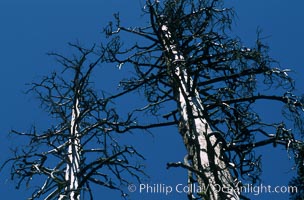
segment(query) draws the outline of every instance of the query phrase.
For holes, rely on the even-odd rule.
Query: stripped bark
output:
[[[79,189],[79,181],[78,174],[80,171],[80,157],[81,147],[79,131],[79,125],[77,121],[78,121],[80,113],[79,106],[79,90],[76,90],[75,98],[74,103],[72,110],[70,130],[70,136],[68,150],[68,160],[66,165],[65,180],[68,181],[67,185],[65,189],[66,192],[65,192],[70,200],[79,200],[80,198]],[[64,199],[62,195],[59,199],[59,200]]]
[[[226,199],[237,200],[239,199],[236,187],[235,182],[229,172],[229,168],[225,162],[220,140],[212,130],[204,114],[204,108],[201,102],[197,88],[193,84],[192,78],[187,73],[183,55],[178,50],[177,46],[172,38],[168,25],[161,25],[163,45],[169,56],[167,60],[168,71],[173,72],[172,74],[175,87],[175,99],[180,112],[181,118],[179,126],[180,133],[182,134],[184,142],[188,152],[188,163],[192,163],[192,168],[200,174],[196,174],[198,183],[201,188],[207,189],[206,194],[210,200]],[[188,184],[193,186],[192,175],[188,176]],[[214,187],[218,187],[225,190],[225,192],[219,191]],[[193,194],[189,193],[188,195],[192,196]]]
[[[85,198],[94,199],[94,192],[90,185],[96,185],[119,191],[122,196],[126,197],[124,186],[130,184],[129,178],[134,178],[138,183],[145,174],[139,161],[144,158],[130,145],[120,145],[115,135],[117,127],[127,127],[132,123],[133,119],[122,120],[114,108],[109,108],[109,99],[99,95],[92,86],[91,74],[94,68],[100,64],[103,56],[95,53],[95,46],[89,49],[83,48],[78,45],[70,44],[77,53],[71,59],[56,53],[51,53],[63,67],[63,70],[44,77],[40,82],[34,83],[29,91],[35,93],[41,102],[42,107],[55,119],[56,124],[44,131],[38,132],[35,127],[29,132],[12,131],[15,135],[28,138],[28,144],[18,146],[14,151],[14,156],[0,166],[0,171],[11,162],[11,178],[17,181],[17,189],[24,184],[33,188],[33,192],[29,200],[39,199],[52,200],[56,199],[63,200],[77,200]],[[37,177],[44,182],[40,186],[33,187],[31,182]]]

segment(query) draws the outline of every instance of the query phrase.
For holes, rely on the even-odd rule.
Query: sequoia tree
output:
[[[42,106],[56,124],[41,132],[34,127],[30,133],[13,130],[13,134],[24,137],[29,143],[15,148],[13,157],[5,162],[1,169],[7,165],[11,166],[11,178],[17,181],[17,188],[26,185],[34,190],[30,199],[39,199],[44,198],[45,200],[60,199],[78,200],[83,199],[93,199],[94,194],[91,188],[92,183],[98,185],[120,191],[125,196],[122,186],[128,184],[131,177],[140,180],[143,176],[142,166],[135,161],[143,158],[132,146],[120,145],[117,140],[115,131],[117,123],[126,125],[130,123],[129,119],[121,120],[115,109],[111,107],[111,102],[101,93],[94,91],[91,75],[96,67],[102,62],[103,54],[94,47],[87,49],[78,45],[69,44],[77,52],[70,58],[54,52],[50,54],[56,57],[62,69],[42,78],[40,82],[33,83],[29,91],[37,95]],[[35,180],[43,180],[43,184],[36,186]]]
[[[156,117],[150,124],[138,117],[137,126],[145,129],[159,126],[176,124],[183,140],[188,153],[181,162],[168,163],[168,167],[181,167],[188,170],[188,185],[197,184],[207,192],[195,193],[189,192],[188,199],[236,199],[245,198],[240,192],[241,181],[255,184],[260,178],[261,164],[261,157],[255,154],[255,149],[262,146],[274,147],[278,145],[284,145],[287,150],[297,147],[300,143],[296,138],[297,130],[302,128],[301,116],[303,112],[303,104],[300,98],[293,93],[294,87],[293,79],[289,75],[290,69],[281,69],[280,65],[269,56],[268,48],[258,36],[254,46],[248,47],[237,37],[231,35],[231,24],[233,20],[234,12],[231,8],[226,8],[223,0],[167,0],[161,1],[147,0],[144,12],[149,22],[146,26],[129,28],[121,25],[119,14],[115,15],[115,22],[110,23],[105,32],[111,39],[108,45],[104,47],[108,63],[116,63],[121,70],[132,67],[135,75],[121,81],[122,95],[136,90],[143,91],[147,101],[146,105],[132,112],[133,117],[141,111],[148,111]],[[262,111],[257,109],[261,102],[279,102],[282,106],[282,112],[286,120],[275,121],[264,121]],[[130,46],[125,46],[122,38],[131,38],[135,43]],[[287,120],[294,122],[295,128],[288,127]],[[122,130],[134,128],[131,124]]]

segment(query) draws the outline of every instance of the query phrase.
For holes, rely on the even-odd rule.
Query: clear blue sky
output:
[[[112,14],[119,11],[123,23],[127,25],[140,25],[140,10],[143,0],[111,0],[71,1],[47,0],[43,1],[33,0],[22,1],[10,0],[0,0],[0,89],[2,94],[0,100],[1,115],[0,120],[0,143],[1,151],[0,158],[1,162],[9,156],[9,145],[18,143],[18,141],[11,140],[6,136],[11,128],[25,131],[30,129],[31,124],[36,124],[41,131],[49,126],[47,116],[39,107],[39,102],[32,96],[27,96],[22,93],[26,88],[25,83],[31,82],[53,70],[56,64],[46,53],[52,51],[58,51],[68,55],[67,42],[73,42],[78,41],[82,44],[88,45],[103,39],[101,32],[103,26],[112,18]],[[304,29],[303,24],[304,14],[302,10],[304,4],[302,0],[287,1],[281,0],[231,0],[229,4],[236,8],[237,16],[234,31],[248,44],[252,44],[255,39],[255,33],[258,26],[263,30],[263,35],[267,36],[267,42],[271,48],[271,56],[279,61],[285,67],[293,69],[296,73],[292,74],[296,80],[299,94],[304,93],[304,70],[303,65]],[[149,175],[151,176],[150,184],[157,184],[175,185],[186,181],[186,172],[182,170],[165,170],[166,162],[182,160],[184,153],[184,148],[176,128],[155,130],[154,137],[140,133],[140,137],[132,135],[138,144],[146,144],[137,146],[147,158],[146,162]],[[291,165],[285,152],[279,148],[274,151],[278,154],[274,157],[271,149],[262,149],[261,153],[265,154],[263,176],[265,185],[279,186],[287,185],[290,178],[293,174],[290,170]],[[13,200],[26,199],[26,189],[14,190],[13,182],[9,178],[9,168],[0,173],[0,194]],[[168,196],[160,195],[147,195],[135,193],[131,195],[131,199],[185,199],[185,197],[177,194]],[[115,193],[98,189],[97,193],[100,197],[96,199],[119,199],[119,193]],[[288,199],[286,195],[273,194],[256,196],[252,199]],[[105,89],[111,87],[105,84],[110,81],[107,77],[114,77],[114,74],[106,75],[100,70]],[[271,118],[276,117],[268,105],[264,116]],[[167,144],[170,137],[171,143]]]

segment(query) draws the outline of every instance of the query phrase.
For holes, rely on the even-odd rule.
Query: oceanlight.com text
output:
[[[277,193],[275,194],[283,193],[281,194],[288,193],[296,193],[298,192],[298,188],[295,186],[280,186],[262,185],[264,184],[256,185],[249,184],[245,185],[238,187],[239,192],[244,194],[249,193],[254,195],[258,195],[268,193]]]
[[[269,193],[278,194],[283,193],[281,194],[288,193],[297,193],[299,189],[295,186],[274,186],[261,184],[257,185],[248,184],[239,186],[236,188],[221,187],[220,185],[207,185],[207,187],[203,188],[195,184],[190,185],[180,184],[172,185],[160,183],[155,184],[140,184],[137,186],[131,183],[128,187],[129,192],[138,192],[141,194],[158,194],[169,195],[175,193],[204,193],[210,189],[214,190],[216,192],[220,192],[229,193],[234,192],[238,194],[240,193],[245,194],[259,195]]]

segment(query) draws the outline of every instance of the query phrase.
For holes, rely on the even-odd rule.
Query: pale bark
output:
[[[67,181],[67,185],[65,189],[65,195],[66,193],[68,199],[73,200],[78,200],[80,199],[79,188],[78,189],[79,183],[78,174],[80,170],[80,143],[79,134],[78,129],[79,131],[79,126],[77,122],[77,118],[78,119],[80,114],[79,105],[79,96],[80,95],[76,94],[72,111],[70,127],[70,136],[68,150],[68,161],[65,174],[65,180]],[[64,199],[62,195],[59,199],[59,200]]]
[[[221,143],[215,133],[213,132],[204,115],[204,108],[199,95],[197,88],[194,86],[192,78],[187,74],[184,57],[178,50],[178,48],[172,37],[167,25],[162,25],[161,29],[163,38],[163,44],[170,58],[168,58],[168,67],[172,68],[167,70],[174,71],[173,78],[173,83],[176,88],[175,95],[175,99],[180,110],[181,120],[179,125],[180,131],[183,136],[184,142],[188,151],[187,160],[190,161],[194,170],[201,174],[196,174],[197,180],[201,188],[209,188],[210,190],[206,194],[210,200],[215,200],[222,199],[223,195],[228,199],[235,200],[239,199],[235,184],[235,183],[224,160],[224,154],[221,148]],[[218,192],[219,189],[231,189],[228,191],[225,190],[225,194]],[[188,184],[194,184],[190,174]]]

